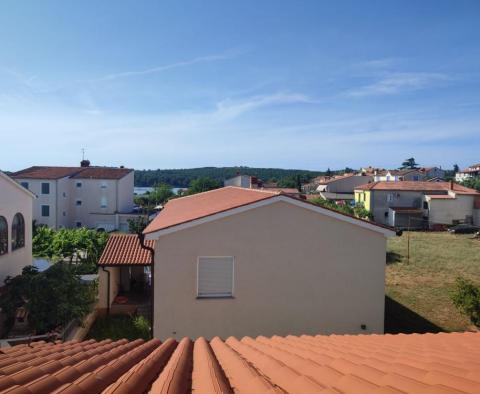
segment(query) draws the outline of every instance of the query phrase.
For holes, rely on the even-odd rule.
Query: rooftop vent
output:
[[[88,167],[90,166],[90,162],[89,160],[85,160],[85,159],[81,161],[80,164],[81,167]]]

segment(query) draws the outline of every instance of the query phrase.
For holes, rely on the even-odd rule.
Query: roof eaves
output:
[[[29,190],[24,187],[17,182],[9,176],[4,173],[1,170],[0,173],[0,177],[1,177],[15,186],[27,194],[31,197],[35,199],[37,198],[37,196]]]

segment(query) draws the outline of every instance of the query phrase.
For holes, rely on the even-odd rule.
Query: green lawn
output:
[[[387,301],[386,316],[386,331],[393,332],[409,331],[459,331],[476,329],[468,319],[457,310],[450,300],[449,295],[455,280],[459,275],[468,278],[480,284],[480,240],[474,239],[472,235],[455,235],[444,232],[436,233],[414,232],[404,232],[402,236],[389,239],[387,251],[386,286]],[[410,262],[407,261],[407,244],[408,234],[410,238]]]
[[[145,319],[141,317],[133,317],[129,315],[111,315],[97,318],[89,332],[86,339],[94,339],[98,341],[106,339],[118,340],[124,338],[129,340],[142,339],[146,340],[150,339],[149,325],[150,323]]]

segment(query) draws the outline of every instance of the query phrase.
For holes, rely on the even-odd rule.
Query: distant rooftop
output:
[[[413,181],[412,181],[382,181],[378,182],[374,182],[358,186],[354,190],[380,190],[403,191],[441,192],[445,192],[452,191],[458,194],[479,195],[480,197],[480,192],[470,188],[460,185],[456,183],[444,182]]]
[[[22,179],[59,179],[63,178],[84,179],[120,179],[134,170],[125,168],[92,166],[76,167],[39,166],[33,166],[26,169],[13,173],[11,178]]]

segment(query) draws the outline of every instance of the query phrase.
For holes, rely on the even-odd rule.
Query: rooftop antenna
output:
[[[82,161],[85,160],[85,148],[83,148],[81,149],[82,153]]]

